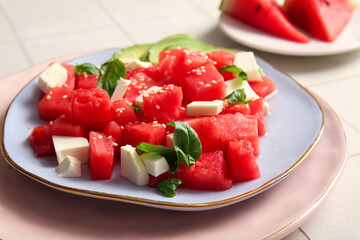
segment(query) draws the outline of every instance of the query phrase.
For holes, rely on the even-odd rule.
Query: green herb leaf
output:
[[[81,64],[76,64],[75,67],[75,74],[78,75],[86,74],[91,75],[99,74],[99,70],[96,66],[91,63],[83,63]]]
[[[223,100],[227,99],[229,102],[229,104],[233,104],[240,103],[248,104],[252,101],[246,101],[247,96],[246,95],[244,91],[244,89],[240,89],[233,91],[233,92],[224,98],[223,99]]]
[[[137,105],[136,105],[129,103],[129,104],[135,112],[136,114],[140,109],[141,108]]]
[[[124,64],[118,59],[111,59],[101,65],[99,78],[98,79],[97,87],[103,89],[108,92],[109,96],[111,97],[116,87],[117,83],[117,81],[121,78],[125,78],[126,72]]]
[[[157,187],[160,192],[164,195],[168,197],[173,197],[176,195],[175,191],[177,187],[181,184],[181,181],[178,179],[173,178],[169,178],[169,179],[163,181],[159,183]]]
[[[196,163],[196,161],[200,158],[202,151],[202,146],[199,138],[196,132],[186,123],[182,122],[173,121],[167,124],[175,127],[175,133],[174,131],[173,141],[178,161],[182,162],[188,167]]]
[[[235,65],[227,65],[229,66],[225,66],[219,69],[219,71],[220,73],[224,71],[226,72],[230,72],[235,74],[239,74],[239,76],[242,80],[246,80],[248,79],[248,75],[240,68]]]
[[[140,155],[146,153],[156,154],[165,157],[166,160],[169,166],[170,173],[174,173],[178,170],[179,166],[179,162],[175,151],[169,148],[165,147],[161,145],[154,145],[144,142],[139,143],[136,148]]]

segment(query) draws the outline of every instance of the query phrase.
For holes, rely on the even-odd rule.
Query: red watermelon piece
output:
[[[61,63],[62,66],[67,69],[67,81],[64,83],[63,87],[67,88],[71,90],[74,90],[75,88],[75,66],[73,65],[68,64],[64,63]]]
[[[208,52],[207,55],[213,62],[215,66],[218,70],[223,67],[230,65],[232,65],[234,62],[235,56],[234,54],[224,50],[218,50],[220,51],[216,51]],[[228,80],[235,78],[235,76],[233,73],[224,71],[221,74],[224,78],[225,81]]]
[[[72,96],[72,91],[66,88],[60,87],[54,87],[39,101],[38,105],[39,117],[44,120],[48,121],[52,121],[61,116],[72,117],[72,104],[71,100]]]
[[[99,76],[98,74],[90,75],[84,74],[80,74],[82,75],[75,75],[75,89],[77,89],[81,88],[86,89],[97,88],[98,76]]]
[[[126,100],[121,99],[112,103],[111,111],[113,120],[119,125],[122,126],[124,126],[130,122],[132,123],[138,120],[138,119],[134,110],[133,109]]]
[[[137,97],[150,87],[159,85],[158,84],[158,83],[141,70],[133,70],[132,72],[128,72],[126,78],[131,81],[131,82],[126,91],[124,95],[123,99],[127,100],[135,105],[135,101]]]
[[[261,76],[263,80],[264,81],[250,81],[248,82],[249,84],[256,94],[263,98],[276,91],[275,82],[271,79],[265,76]]]
[[[258,99],[251,101],[249,105],[250,107],[250,114],[256,117],[257,118],[258,126],[258,132],[259,136],[262,136],[266,134],[265,122],[264,115],[264,107],[263,100],[262,98],[258,98]]]
[[[160,123],[167,123],[175,120],[180,117],[180,109],[182,105],[183,95],[181,88],[173,85],[163,86],[158,92],[152,92],[148,94],[143,96],[143,102],[145,117],[148,121],[152,121],[156,120]]]
[[[54,155],[55,153],[52,137],[52,129],[50,125],[44,125],[36,127],[35,127],[32,132],[28,138],[28,140],[35,153],[35,157],[39,158],[41,157]]]
[[[121,140],[122,140],[123,127],[119,126],[115,121],[111,121],[101,132],[102,133],[110,140],[114,142],[115,143],[114,146],[115,151],[114,154],[115,157],[119,157],[120,155]]]
[[[192,173],[192,179],[190,187],[191,189],[200,190],[225,190],[229,189],[233,187],[232,181],[228,174],[229,174],[224,155],[223,151],[219,150],[213,152],[203,153],[196,163],[194,169]]]
[[[111,106],[111,102],[109,97],[106,91],[102,89],[98,88],[93,88],[91,89],[78,89],[74,91],[72,102],[72,111],[73,121],[77,123],[81,123],[95,128],[102,128],[106,126],[106,124],[112,120]]]
[[[114,151],[114,146],[112,141],[107,138],[104,134],[96,132],[91,131],[89,135],[89,163],[91,174],[92,180],[106,180],[111,178],[112,171],[113,167]]]
[[[285,14],[293,23],[307,31],[313,36],[324,41],[331,42],[335,40],[342,31],[350,19],[354,8],[349,0],[286,0],[283,7]]]
[[[240,103],[232,104],[228,104],[230,103],[226,100],[224,103],[224,107],[221,113],[219,114],[236,113],[238,112],[244,115],[249,115],[250,113],[250,109],[249,104]]]
[[[79,137],[88,138],[89,131],[87,126],[83,124],[73,123],[72,119],[67,117],[67,118],[56,118],[52,125],[52,134],[55,135],[62,136],[66,136]]]
[[[136,147],[139,143],[144,142],[149,143],[155,145],[160,145],[162,142],[165,136],[165,131],[166,127],[162,124],[154,123],[146,123],[142,122],[142,123],[133,124],[129,124],[125,126],[124,134],[123,136],[122,145],[126,145],[128,144],[134,147]]]
[[[241,182],[255,179],[260,177],[260,173],[259,168],[254,155],[254,151],[252,147],[251,142],[245,139],[241,140],[233,141],[228,142],[227,157],[227,162],[234,182]]]
[[[252,143],[254,150],[255,156],[259,156],[258,129],[257,122],[257,118],[253,116],[246,116],[240,113],[234,114],[228,114],[220,115],[209,117],[201,117],[188,120],[187,123],[195,130],[198,135],[203,147],[203,152],[208,152],[217,150],[221,150],[226,151],[228,142],[239,139],[248,139]]]
[[[221,4],[220,9],[225,13],[245,23],[269,33],[278,36],[282,38],[301,43],[305,43],[309,42],[309,38],[302,33],[294,27],[292,23],[287,19],[282,10],[275,0],[223,0]]]

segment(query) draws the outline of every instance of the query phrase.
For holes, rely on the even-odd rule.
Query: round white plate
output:
[[[81,195],[121,201],[168,209],[187,210],[202,210],[216,208],[232,204],[253,196],[271,187],[288,175],[305,159],[319,139],[324,127],[324,117],[322,109],[316,99],[305,89],[287,75],[260,59],[256,59],[268,77],[274,79],[278,93],[269,100],[272,114],[266,117],[268,135],[260,138],[260,148],[261,156],[257,158],[262,176],[258,179],[238,184],[233,188],[226,191],[195,191],[180,189],[177,196],[173,198],[168,198],[161,195],[156,190],[145,186],[140,188],[120,177],[119,165],[116,161],[111,180],[103,181],[92,181],[87,166],[83,168],[83,176],[79,178],[58,178],[55,171],[56,161],[54,157],[44,158],[35,158],[27,139],[34,127],[47,123],[39,119],[37,105],[41,93],[37,86],[37,78],[34,79],[21,90],[10,105],[5,117],[1,141],[2,150],[7,161],[15,168],[26,175],[48,186],[64,191]],[[71,64],[89,62],[99,65],[108,60],[117,49],[112,49],[92,54],[70,61]]]
[[[225,14],[220,15],[220,27],[227,36],[239,43],[252,48],[268,52],[285,55],[302,56],[314,56],[331,55],[349,52],[354,50],[360,48],[360,10],[358,7],[344,30],[335,41],[330,43],[328,42],[321,41],[311,37],[309,43],[299,43],[287,40],[274,36],[250,26]]]

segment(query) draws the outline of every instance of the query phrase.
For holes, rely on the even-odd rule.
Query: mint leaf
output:
[[[181,180],[173,178],[169,178],[169,179],[163,181],[158,184],[157,189],[164,195],[168,197],[173,197],[176,195],[175,191],[177,187],[181,184]]]
[[[186,123],[182,122],[173,121],[167,124],[175,127],[175,133],[174,131],[173,141],[178,161],[182,162],[188,167],[196,163],[196,161],[200,158],[202,151],[202,146],[199,138],[196,132]]]
[[[219,69],[219,71],[220,73],[224,71],[226,72],[230,72],[235,74],[239,74],[239,76],[242,80],[246,80],[248,79],[248,75],[240,68],[235,65],[227,65],[229,66],[225,66]]]
[[[100,70],[100,74],[98,80],[97,87],[103,89],[108,92],[109,96],[111,97],[117,85],[118,80],[120,80],[120,78],[125,78],[126,72],[124,64],[118,59],[111,59],[101,65]]]
[[[83,63],[81,64],[76,64],[75,67],[75,74],[78,75],[86,74],[91,75],[99,74],[99,70],[96,66],[91,63]]]
[[[223,100],[227,99],[229,102],[229,104],[233,104],[240,103],[248,104],[252,101],[246,101],[246,97],[247,97],[244,91],[244,89],[240,89],[233,91],[233,92],[224,98],[223,99]]]
[[[144,142],[139,143],[136,148],[139,154],[141,155],[145,153],[149,153],[159,155],[165,157],[166,160],[169,166],[170,173],[174,173],[178,170],[179,166],[179,162],[175,151],[169,148],[165,147],[161,145],[154,145]]]

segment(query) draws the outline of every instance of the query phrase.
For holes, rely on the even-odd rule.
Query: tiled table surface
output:
[[[199,39],[218,46],[249,50],[245,46],[241,46],[223,35],[218,26],[218,19],[220,14],[218,10],[219,0],[86,0],[34,0],[30,1],[22,0],[0,0],[0,79],[51,58],[81,51],[126,46],[140,43],[153,42],[171,34],[180,33],[187,33],[191,34]],[[340,180],[334,190],[306,223],[284,239],[291,240],[360,239],[360,190],[357,184],[360,180],[360,113],[359,109],[360,101],[360,50],[345,54],[322,57],[298,57],[284,56],[255,51],[257,55],[280,67],[305,86],[325,99],[336,112],[341,120],[347,136],[348,142],[349,157],[347,166]]]

